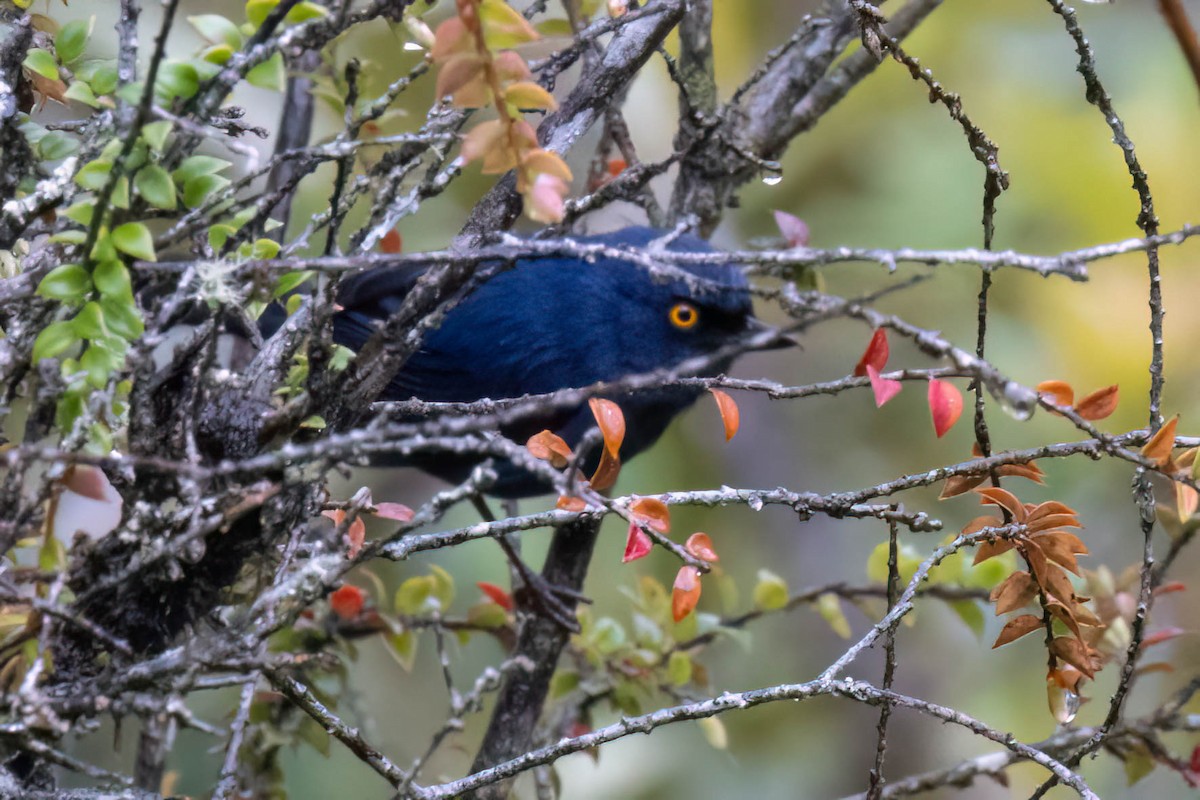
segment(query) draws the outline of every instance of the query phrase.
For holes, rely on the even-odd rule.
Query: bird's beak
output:
[[[782,332],[777,328],[766,323],[754,317],[748,317],[746,327],[747,334],[757,339],[762,338],[765,334],[772,332],[776,334],[773,338],[767,338],[764,343],[751,348],[757,351],[763,351],[776,350],[799,346],[800,342],[791,334]]]

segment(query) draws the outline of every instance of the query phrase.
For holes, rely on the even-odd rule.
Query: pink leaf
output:
[[[875,366],[867,365],[866,370],[874,395],[877,408],[881,407],[900,392],[902,385],[900,381],[882,378]]]
[[[776,210],[773,213],[776,224],[784,238],[791,248],[798,248],[807,247],[809,240],[809,230],[807,224],[799,218],[787,212]]]

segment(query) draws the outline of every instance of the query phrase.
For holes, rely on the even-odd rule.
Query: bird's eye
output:
[[[699,311],[692,304],[685,302],[678,302],[672,306],[669,312],[669,318],[672,324],[677,328],[686,330],[695,326],[699,319]]]

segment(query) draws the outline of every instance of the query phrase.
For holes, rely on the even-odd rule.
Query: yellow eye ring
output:
[[[689,329],[695,326],[699,320],[699,312],[696,307],[689,303],[685,302],[678,302],[672,306],[669,312],[669,320],[676,327],[684,330]]]

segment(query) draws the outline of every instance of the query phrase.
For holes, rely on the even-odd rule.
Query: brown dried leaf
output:
[[[996,539],[995,541],[989,542],[985,541],[980,544],[976,552],[973,565],[977,565],[987,560],[996,556],[1001,555],[1013,549],[1016,545],[1015,541],[1008,539]]]
[[[992,504],[1007,510],[1016,522],[1024,522],[1026,515],[1025,509],[1021,502],[1011,493],[1004,489],[996,487],[985,487],[974,490],[980,495],[982,504]]]
[[[1069,527],[1080,528],[1084,527],[1079,522],[1075,515],[1065,514],[1054,514],[1037,518],[1027,518],[1026,523],[1029,532],[1033,534],[1058,528]]]
[[[1011,574],[1000,584],[993,589],[989,596],[989,600],[995,603],[995,612],[997,616],[1022,608],[1030,604],[1037,595],[1037,587],[1030,574],[1025,571],[1018,571]]]
[[[1057,566],[1049,566],[1040,584],[1044,593],[1050,598],[1057,600],[1067,607],[1072,609],[1076,604],[1076,597],[1073,586],[1065,571]]]
[[[1058,602],[1051,601],[1046,603],[1045,609],[1059,620],[1078,638],[1082,639],[1080,628],[1075,616],[1070,608]]]
[[[990,515],[985,515],[974,518],[960,531],[964,535],[968,535],[979,532],[985,528],[992,527],[999,527],[1002,523],[1000,519]]]
[[[621,464],[619,457],[611,455],[607,449],[603,449],[601,455],[601,459],[595,471],[589,481],[591,487],[599,492],[610,488],[615,484],[620,470]]]
[[[1086,677],[1090,679],[1094,678],[1095,669],[1087,647],[1074,637],[1061,636],[1055,638],[1050,645],[1051,652],[1059,658],[1077,669]]]
[[[1003,628],[992,646],[995,649],[1018,639],[1041,628],[1043,623],[1039,617],[1029,614],[1023,614],[1008,621]]]
[[[1096,421],[1104,419],[1109,416],[1116,410],[1119,400],[1119,392],[1118,385],[1111,385],[1090,394],[1081,400],[1075,407],[1076,412],[1083,418],[1090,421]]]
[[[1179,416],[1175,415],[1160,428],[1141,450],[1141,454],[1161,467],[1167,465],[1174,447],[1175,434],[1178,423]]]
[[[1026,524],[1031,523],[1043,517],[1053,514],[1065,514],[1077,516],[1077,512],[1059,501],[1047,501],[1039,504],[1030,510],[1026,518]]]
[[[1005,477],[1020,477],[1025,478],[1037,484],[1043,484],[1044,473],[1034,462],[1030,462],[1023,464],[1014,464],[1002,465],[995,470],[998,476]]]
[[[943,500],[966,493],[983,483],[987,477],[982,475],[976,476],[963,476],[952,476],[945,481],[942,491],[938,499]]]

